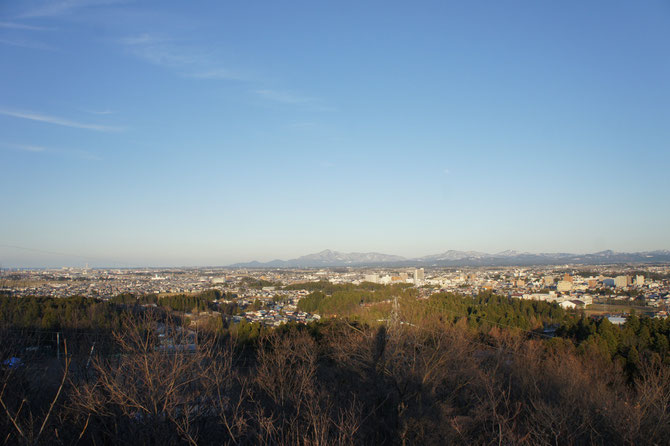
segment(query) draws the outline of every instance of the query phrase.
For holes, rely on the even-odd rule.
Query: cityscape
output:
[[[284,290],[285,286],[321,282],[358,285],[365,282],[384,285],[408,285],[418,289],[421,297],[426,298],[432,293],[443,292],[474,296],[485,290],[514,299],[526,299],[557,303],[561,308],[584,310],[589,315],[604,315],[620,324],[631,311],[657,318],[667,318],[670,302],[670,264],[615,264],[611,265],[589,265],[478,267],[432,267],[428,268],[402,267],[336,267],[293,269],[287,268],[154,268],[122,269],[78,268],[7,270],[3,272],[1,292],[17,297],[35,296],[61,298],[76,296],[106,300],[122,294],[166,296],[180,294],[196,294],[215,289],[227,297],[216,301],[217,306],[233,304],[239,309],[236,315],[229,315],[227,322],[249,321],[274,326],[289,322],[307,323],[320,319],[322,315],[297,311],[298,301],[310,293],[307,289]],[[252,309],[253,303],[261,303],[264,309]],[[202,314],[217,316],[221,313],[213,310]]]
[[[441,0],[365,1],[1,0],[0,11],[0,446],[146,445],[151,446],[409,446],[413,445],[516,446],[670,446],[670,5],[669,0],[633,1]]]

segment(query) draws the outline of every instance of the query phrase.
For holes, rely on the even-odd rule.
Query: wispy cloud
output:
[[[65,1],[59,1],[42,4],[42,5],[23,13],[20,17],[26,18],[51,16],[63,14],[78,6],[79,2],[75,0],[69,0]]]
[[[0,28],[11,29],[21,30],[34,31],[51,31],[55,29],[53,28],[43,27],[39,26],[27,25],[19,23],[7,22],[0,22]]]
[[[36,153],[39,152],[43,152],[47,150],[45,147],[40,146],[20,144],[2,143],[1,145],[8,148],[21,151],[32,152]]]
[[[90,114],[99,115],[108,115],[113,114],[116,112],[112,110],[98,110],[82,109],[82,111]]]
[[[221,59],[215,50],[186,44],[177,40],[158,35],[147,33],[130,36],[116,41],[125,47],[128,53],[148,63],[169,69],[181,76],[194,79],[251,82],[259,82],[256,76],[233,70],[221,63]],[[332,107],[324,106],[318,98],[302,95],[291,91],[268,89],[251,90],[251,93],[267,101],[283,104],[301,105],[312,111],[335,111]]]
[[[163,43],[169,40],[152,35],[147,33],[145,33],[135,36],[130,36],[120,39],[119,42],[125,45],[135,46],[136,45],[147,45],[154,44]]]
[[[18,47],[22,48],[42,50],[50,51],[54,51],[57,49],[49,45],[40,42],[36,42],[23,40],[9,39],[0,39],[0,44]]]
[[[128,37],[118,40],[130,54],[148,63],[170,69],[182,76],[195,79],[243,81],[248,80],[248,76],[228,68],[222,65],[215,51],[187,44],[165,37],[145,33]]]
[[[272,90],[267,89],[255,90],[255,93],[261,97],[272,101],[277,102],[288,104],[302,104],[314,102],[315,98],[304,96],[298,95],[294,93],[285,91]]]
[[[282,104],[298,106],[308,111],[319,112],[332,112],[337,110],[332,107],[323,104],[319,98],[301,95],[290,91],[266,89],[261,89],[253,91],[255,94],[266,101]]]
[[[41,122],[73,128],[77,128],[95,131],[108,132],[114,132],[123,130],[123,128],[104,125],[83,123],[59,117],[50,116],[32,112],[4,109],[0,108],[0,115],[4,115],[13,117],[23,119]]]
[[[246,77],[238,73],[225,69],[212,69],[214,70],[209,70],[191,73],[189,76],[196,79],[228,80],[246,80]]]
[[[196,51],[183,48],[176,45],[164,43],[153,43],[151,44],[132,44],[130,52],[135,56],[152,64],[162,66],[174,68],[183,68],[192,66],[200,62],[203,56]]]
[[[26,11],[19,16],[23,18],[46,17],[50,17],[63,15],[71,13],[78,9],[90,7],[95,7],[112,5],[122,3],[128,3],[128,0],[62,0],[60,1],[50,1],[44,2],[39,6],[33,9]]]
[[[85,160],[98,161],[102,159],[97,155],[86,150],[74,149],[61,149],[47,148],[43,146],[39,146],[26,144],[18,144],[1,142],[0,146],[14,150],[17,150],[25,152],[38,153],[53,154],[57,155],[77,158]]]

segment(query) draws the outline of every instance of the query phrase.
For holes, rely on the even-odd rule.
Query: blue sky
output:
[[[223,265],[238,261],[288,258],[328,248],[343,251],[375,251],[416,257],[454,249],[494,252],[510,249],[537,252],[639,251],[670,248],[670,4],[666,1],[539,2],[535,1],[417,2],[306,1],[302,2],[219,2],[78,0],[44,2],[11,0],[0,3],[0,262],[5,266],[114,265]]]

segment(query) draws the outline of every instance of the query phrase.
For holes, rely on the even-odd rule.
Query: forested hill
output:
[[[219,322],[193,328],[188,314],[213,310],[222,293],[213,291],[193,295],[153,296],[120,295],[107,301],[74,297],[66,299],[0,297],[0,389],[0,424],[6,444],[105,444],[122,442],[138,444],[482,444],[666,444],[670,434],[670,321],[632,315],[621,328],[604,319],[592,319],[550,303],[512,299],[485,292],[473,297],[440,292],[422,298],[417,288],[369,284],[341,285],[319,282],[295,287],[309,288],[310,294],[299,302],[302,308],[315,309],[330,317],[308,325],[289,324],[273,329],[244,322],[234,324],[223,312],[209,313]]]

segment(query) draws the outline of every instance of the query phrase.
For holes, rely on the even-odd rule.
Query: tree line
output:
[[[589,350],[580,353],[574,344],[526,337],[520,332],[494,326],[477,332],[463,327],[464,319],[453,324],[435,315],[425,318],[422,325],[367,325],[344,320],[331,320],[308,326],[291,325],[260,333],[250,348],[239,349],[236,337],[201,334],[193,351],[165,347],[194,342],[180,324],[163,316],[157,308],[123,316],[120,327],[110,334],[115,354],[94,353],[84,357],[65,355],[60,363],[38,362],[0,369],[0,423],[4,444],[241,444],[296,445],[403,444],[513,444],[517,445],[558,444],[666,444],[670,434],[670,369],[654,359],[641,359],[638,374],[630,381],[618,362],[607,362],[600,354]],[[11,347],[3,343],[3,352]]]
[[[323,281],[304,284],[294,285],[292,289],[306,289],[312,292],[298,302],[298,308],[303,311],[323,315],[342,315],[347,316],[360,306],[364,304],[388,301],[396,297],[405,298],[415,298],[417,293],[415,289],[408,284],[388,285],[383,285],[365,282],[359,285],[349,284],[334,284]]]
[[[617,444],[667,444],[670,433],[670,321],[631,315],[623,326],[562,309],[554,303],[513,299],[487,292],[472,296],[438,292],[426,299],[416,299],[415,290],[404,286],[336,285],[321,282],[310,286],[311,305],[338,312],[339,318],[306,325],[288,324],[275,329],[245,322],[227,326],[189,328],[179,315],[222,297],[214,291],[199,295],[176,295],[158,305],[166,297],[122,295],[108,301],[75,297],[65,299],[0,297],[0,428],[4,444],[310,444]],[[346,316],[369,302],[397,314],[383,322],[355,320]],[[26,343],[23,328],[48,335],[49,355],[36,354],[34,339]],[[59,327],[59,338],[54,338],[51,327]],[[398,305],[387,302],[397,296]]]

